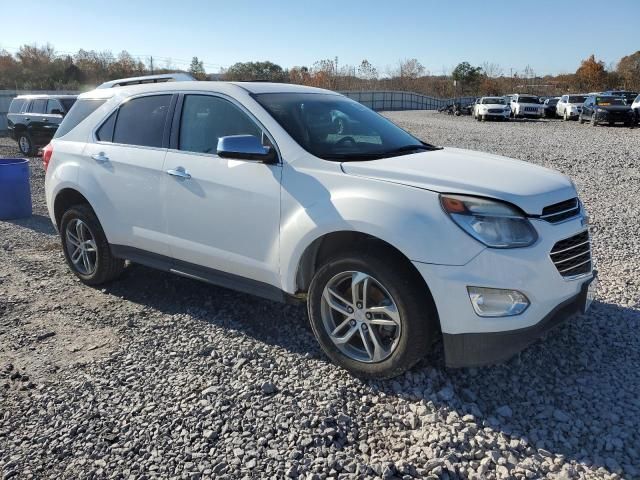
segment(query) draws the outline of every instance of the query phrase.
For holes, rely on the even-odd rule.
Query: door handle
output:
[[[174,176],[185,179],[191,179],[191,174],[190,174],[182,167],[178,167],[175,169],[170,169],[166,171],[166,173],[172,176]]]
[[[101,153],[91,155],[91,158],[97,162],[102,163],[107,162],[109,161],[109,157],[104,154],[104,152],[99,152]]]
[[[46,122],[50,121],[46,118],[42,120],[44,121],[42,122]]]

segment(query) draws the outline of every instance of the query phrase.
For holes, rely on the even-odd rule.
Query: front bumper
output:
[[[488,365],[499,363],[507,360],[531,344],[540,337],[575,314],[583,313],[586,304],[588,288],[594,277],[582,282],[581,292],[561,303],[545,316],[541,321],[534,325],[520,329],[500,332],[456,334],[449,334],[443,333],[443,340],[447,367],[454,368]]]
[[[462,366],[492,363],[511,356],[537,338],[542,322],[548,323],[547,317],[554,316],[559,307],[562,311],[573,310],[570,306],[582,292],[583,284],[594,276],[591,272],[571,278],[566,278],[561,275],[551,259],[550,253],[557,241],[573,236],[585,230],[580,216],[572,220],[557,224],[551,224],[542,220],[531,220],[539,235],[538,241],[531,247],[516,249],[485,249],[465,265],[457,266],[429,264],[413,262],[429,287],[435,302],[445,343],[446,364],[452,366]],[[504,317],[479,317],[473,309],[467,290],[468,286],[519,290],[531,301],[529,307],[519,315]],[[483,344],[492,345],[495,340],[484,340],[508,334],[525,337],[527,341],[514,342],[515,348],[508,351],[503,358],[494,358]],[[480,340],[477,347],[470,347],[476,340]]]

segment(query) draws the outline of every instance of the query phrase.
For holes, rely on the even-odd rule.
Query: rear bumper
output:
[[[499,363],[507,360],[534,342],[540,337],[572,316],[583,312],[586,301],[588,286],[595,276],[595,271],[594,276],[583,283],[579,293],[559,304],[552,310],[538,323],[529,327],[509,331],[474,333],[451,334],[443,333],[446,367],[455,368],[489,365]]]

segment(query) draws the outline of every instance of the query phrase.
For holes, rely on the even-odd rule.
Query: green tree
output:
[[[287,80],[286,73],[281,66],[269,61],[261,62],[237,62],[226,70],[223,75],[224,79],[230,81],[252,81],[259,80],[275,82],[283,82]]]
[[[461,84],[462,91],[473,92],[477,91],[480,82],[482,78],[482,67],[474,67],[465,61],[456,66],[452,73],[452,78]]]
[[[192,59],[189,70],[189,72],[192,76],[198,80],[205,80],[207,77],[207,75],[202,62],[195,55]]]

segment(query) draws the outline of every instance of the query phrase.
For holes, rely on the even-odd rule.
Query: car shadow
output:
[[[640,355],[626,339],[636,336],[640,317],[640,311],[602,302],[595,302],[588,314],[574,317],[506,363],[482,368],[451,369],[445,368],[441,344],[411,371],[395,379],[367,382],[372,391],[402,398],[417,405],[431,405],[440,418],[445,419],[452,414],[462,417],[471,414],[478,429],[488,428],[517,443],[532,449],[526,455],[561,455],[578,463],[634,477],[633,464],[629,460],[640,448],[636,431],[640,431],[640,410],[637,397],[640,386]],[[106,286],[107,292],[167,314],[188,313],[193,319],[225,328],[232,328],[261,342],[327,362],[310,329],[304,306],[282,304],[136,265],[130,265],[122,279]],[[476,451],[463,439],[455,448],[460,455]],[[626,370],[624,383],[619,383],[618,371]]]
[[[32,216],[20,219],[2,220],[5,222],[13,224],[13,225],[31,230],[35,232],[51,236],[56,236],[57,233],[49,216],[38,214],[33,214]]]

